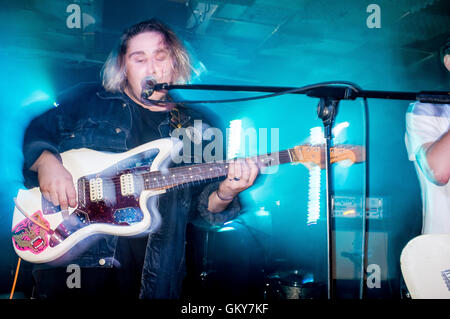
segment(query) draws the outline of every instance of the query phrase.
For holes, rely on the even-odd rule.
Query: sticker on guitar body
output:
[[[48,232],[44,229],[26,217],[24,220],[15,226],[12,230],[12,239],[15,246],[18,250],[24,251],[28,250],[34,254],[39,254],[47,248],[49,244]],[[48,227],[49,227],[48,221],[44,219],[41,211],[39,210],[34,213],[31,217],[31,219],[36,221]]]

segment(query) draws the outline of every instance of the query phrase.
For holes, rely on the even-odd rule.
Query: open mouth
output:
[[[43,241],[42,237],[39,236],[37,237],[32,241],[31,242],[32,245],[34,249],[38,249],[39,248],[44,244],[44,239]]]

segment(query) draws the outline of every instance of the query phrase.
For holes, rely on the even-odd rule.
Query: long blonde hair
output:
[[[124,59],[130,39],[139,34],[145,32],[158,32],[163,36],[171,57],[174,74],[174,83],[187,83],[190,79],[192,68],[189,55],[186,49],[174,32],[165,25],[152,17],[152,19],[138,23],[125,30],[117,47],[110,53],[101,70],[102,83],[106,91],[115,92],[123,92],[127,81]]]

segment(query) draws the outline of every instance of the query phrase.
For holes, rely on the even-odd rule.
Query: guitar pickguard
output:
[[[144,188],[141,173],[148,171],[154,159],[159,153],[159,149],[152,149],[134,155],[119,162],[98,173],[86,175],[78,179],[78,205],[75,211],[68,216],[64,217],[62,221],[55,230],[55,234],[50,237],[50,246],[55,247],[67,238],[82,228],[94,224],[105,224],[121,226],[129,226],[141,222],[144,216],[139,206],[139,201],[140,195]],[[128,175],[133,176],[134,183],[133,192],[125,195],[121,194],[121,188],[119,184],[122,175]],[[53,206],[50,211],[56,210],[56,206]],[[91,190],[94,186],[95,190]],[[101,185],[100,190],[98,185]]]
[[[144,189],[144,183],[142,173],[147,173],[155,158],[159,154],[159,149],[152,149],[147,151],[139,153],[116,164],[98,173],[81,177],[78,181],[78,209],[87,215],[90,223],[105,223],[117,225],[129,225],[140,222],[143,218],[143,214],[139,206],[139,198],[141,193]],[[132,180],[132,191],[123,195],[123,190],[121,177],[125,175],[131,176]],[[101,194],[93,194],[92,187],[101,183]],[[93,186],[91,180],[96,180],[98,183]]]

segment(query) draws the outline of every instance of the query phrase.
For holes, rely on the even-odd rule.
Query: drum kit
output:
[[[314,282],[314,274],[297,269],[293,270],[275,272],[267,276],[266,283],[266,288],[264,293],[265,299],[272,300],[297,299],[319,299],[326,298],[326,286],[324,283]]]
[[[258,284],[260,290],[257,295],[261,296],[266,300],[309,299],[327,299],[327,291],[326,282],[318,282],[313,272],[287,266],[287,261],[282,259],[270,261],[268,265],[262,267],[261,271],[263,275],[256,278],[264,282]],[[235,222],[224,226],[212,226],[201,220],[197,220],[192,223],[193,229],[199,236],[201,243],[198,255],[198,268],[195,274],[202,290],[214,289],[215,290],[223,290],[223,282],[215,286],[215,278],[220,275],[220,270],[218,270],[216,258],[218,242],[225,238],[219,237],[221,233],[238,229]],[[238,223],[246,229],[249,225]],[[234,235],[238,237],[239,233]],[[230,281],[229,284],[235,284]],[[268,264],[267,261],[263,264]]]

